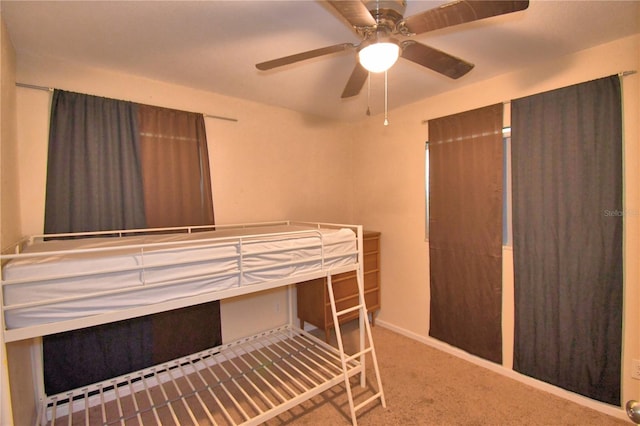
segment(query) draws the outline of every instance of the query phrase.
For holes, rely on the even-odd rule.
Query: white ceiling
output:
[[[368,101],[366,84],[359,96],[343,100],[340,96],[356,60],[354,51],[326,56],[265,72],[255,69],[256,63],[308,50],[346,42],[356,43],[360,41],[344,21],[325,3],[310,0],[268,1],[48,1],[42,2],[1,0],[1,11],[17,54],[43,55],[146,77],[340,120],[356,120],[364,117],[369,104],[374,115],[383,109],[383,75],[374,75],[371,79],[371,97]],[[562,1],[532,0],[527,10],[416,36],[416,40],[474,63],[476,68],[458,80],[452,80],[401,58],[388,74],[390,109],[469,84],[639,32],[640,1]],[[405,17],[447,3],[443,1],[408,0]]]

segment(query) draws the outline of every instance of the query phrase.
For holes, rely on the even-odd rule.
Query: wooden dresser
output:
[[[297,284],[297,308],[300,321],[300,327],[304,329],[305,322],[312,324],[325,332],[325,340],[329,341],[330,331],[333,326],[333,321],[328,292],[326,278],[321,278]],[[364,275],[364,292],[367,309],[371,316],[371,324],[375,326],[375,314],[380,308],[380,232],[364,231],[363,235]],[[343,310],[358,303],[358,294],[356,272],[352,271],[346,273],[334,275],[332,281],[337,310]],[[358,311],[340,318],[341,323],[358,318]]]

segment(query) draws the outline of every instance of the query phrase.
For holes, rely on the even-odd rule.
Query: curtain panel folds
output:
[[[137,115],[137,107],[134,103],[64,91],[55,90],[52,98],[45,208],[45,233],[58,233],[140,228],[146,228]],[[143,368],[151,364],[151,322],[147,317],[125,321],[43,337],[44,381],[46,394],[53,394]]]
[[[430,336],[496,363],[502,363],[501,313],[502,295],[502,215],[503,181],[502,103],[487,107],[429,121],[429,209],[430,309]]]
[[[164,227],[194,225],[209,225],[214,223],[212,195],[207,142],[203,115],[194,113],[146,105],[138,105],[138,114],[141,145],[141,159],[147,223],[149,227]]]
[[[605,78],[512,101],[513,238],[515,287],[515,327],[514,370],[594,399],[616,405],[620,404],[623,275],[622,266],[623,209],[622,204],[622,137],[621,92],[618,75]]]
[[[45,233],[95,231],[140,228],[146,228],[144,199],[143,194],[140,143],[137,114],[137,107],[134,103],[58,90],[53,93],[51,111],[45,210]]]

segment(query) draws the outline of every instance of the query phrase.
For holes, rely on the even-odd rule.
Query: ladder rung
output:
[[[363,305],[356,305],[354,306],[338,312],[336,312],[336,316],[338,316],[338,317],[352,312],[357,310],[363,308]]]
[[[381,399],[382,397],[382,392],[378,392],[366,400],[354,407],[354,411],[358,411],[367,405],[379,398]]]
[[[363,355],[371,352],[371,346],[369,346],[363,350],[359,352],[349,356],[345,358],[345,362],[353,361]]]

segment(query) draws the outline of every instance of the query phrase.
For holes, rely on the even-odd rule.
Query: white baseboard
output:
[[[388,329],[404,336],[420,342],[474,364],[478,365],[487,369],[535,388],[608,415],[625,420],[629,420],[625,410],[621,407],[615,407],[583,396],[566,390],[519,373],[513,370],[478,357],[469,353],[433,338],[420,335],[377,318],[375,325]]]

